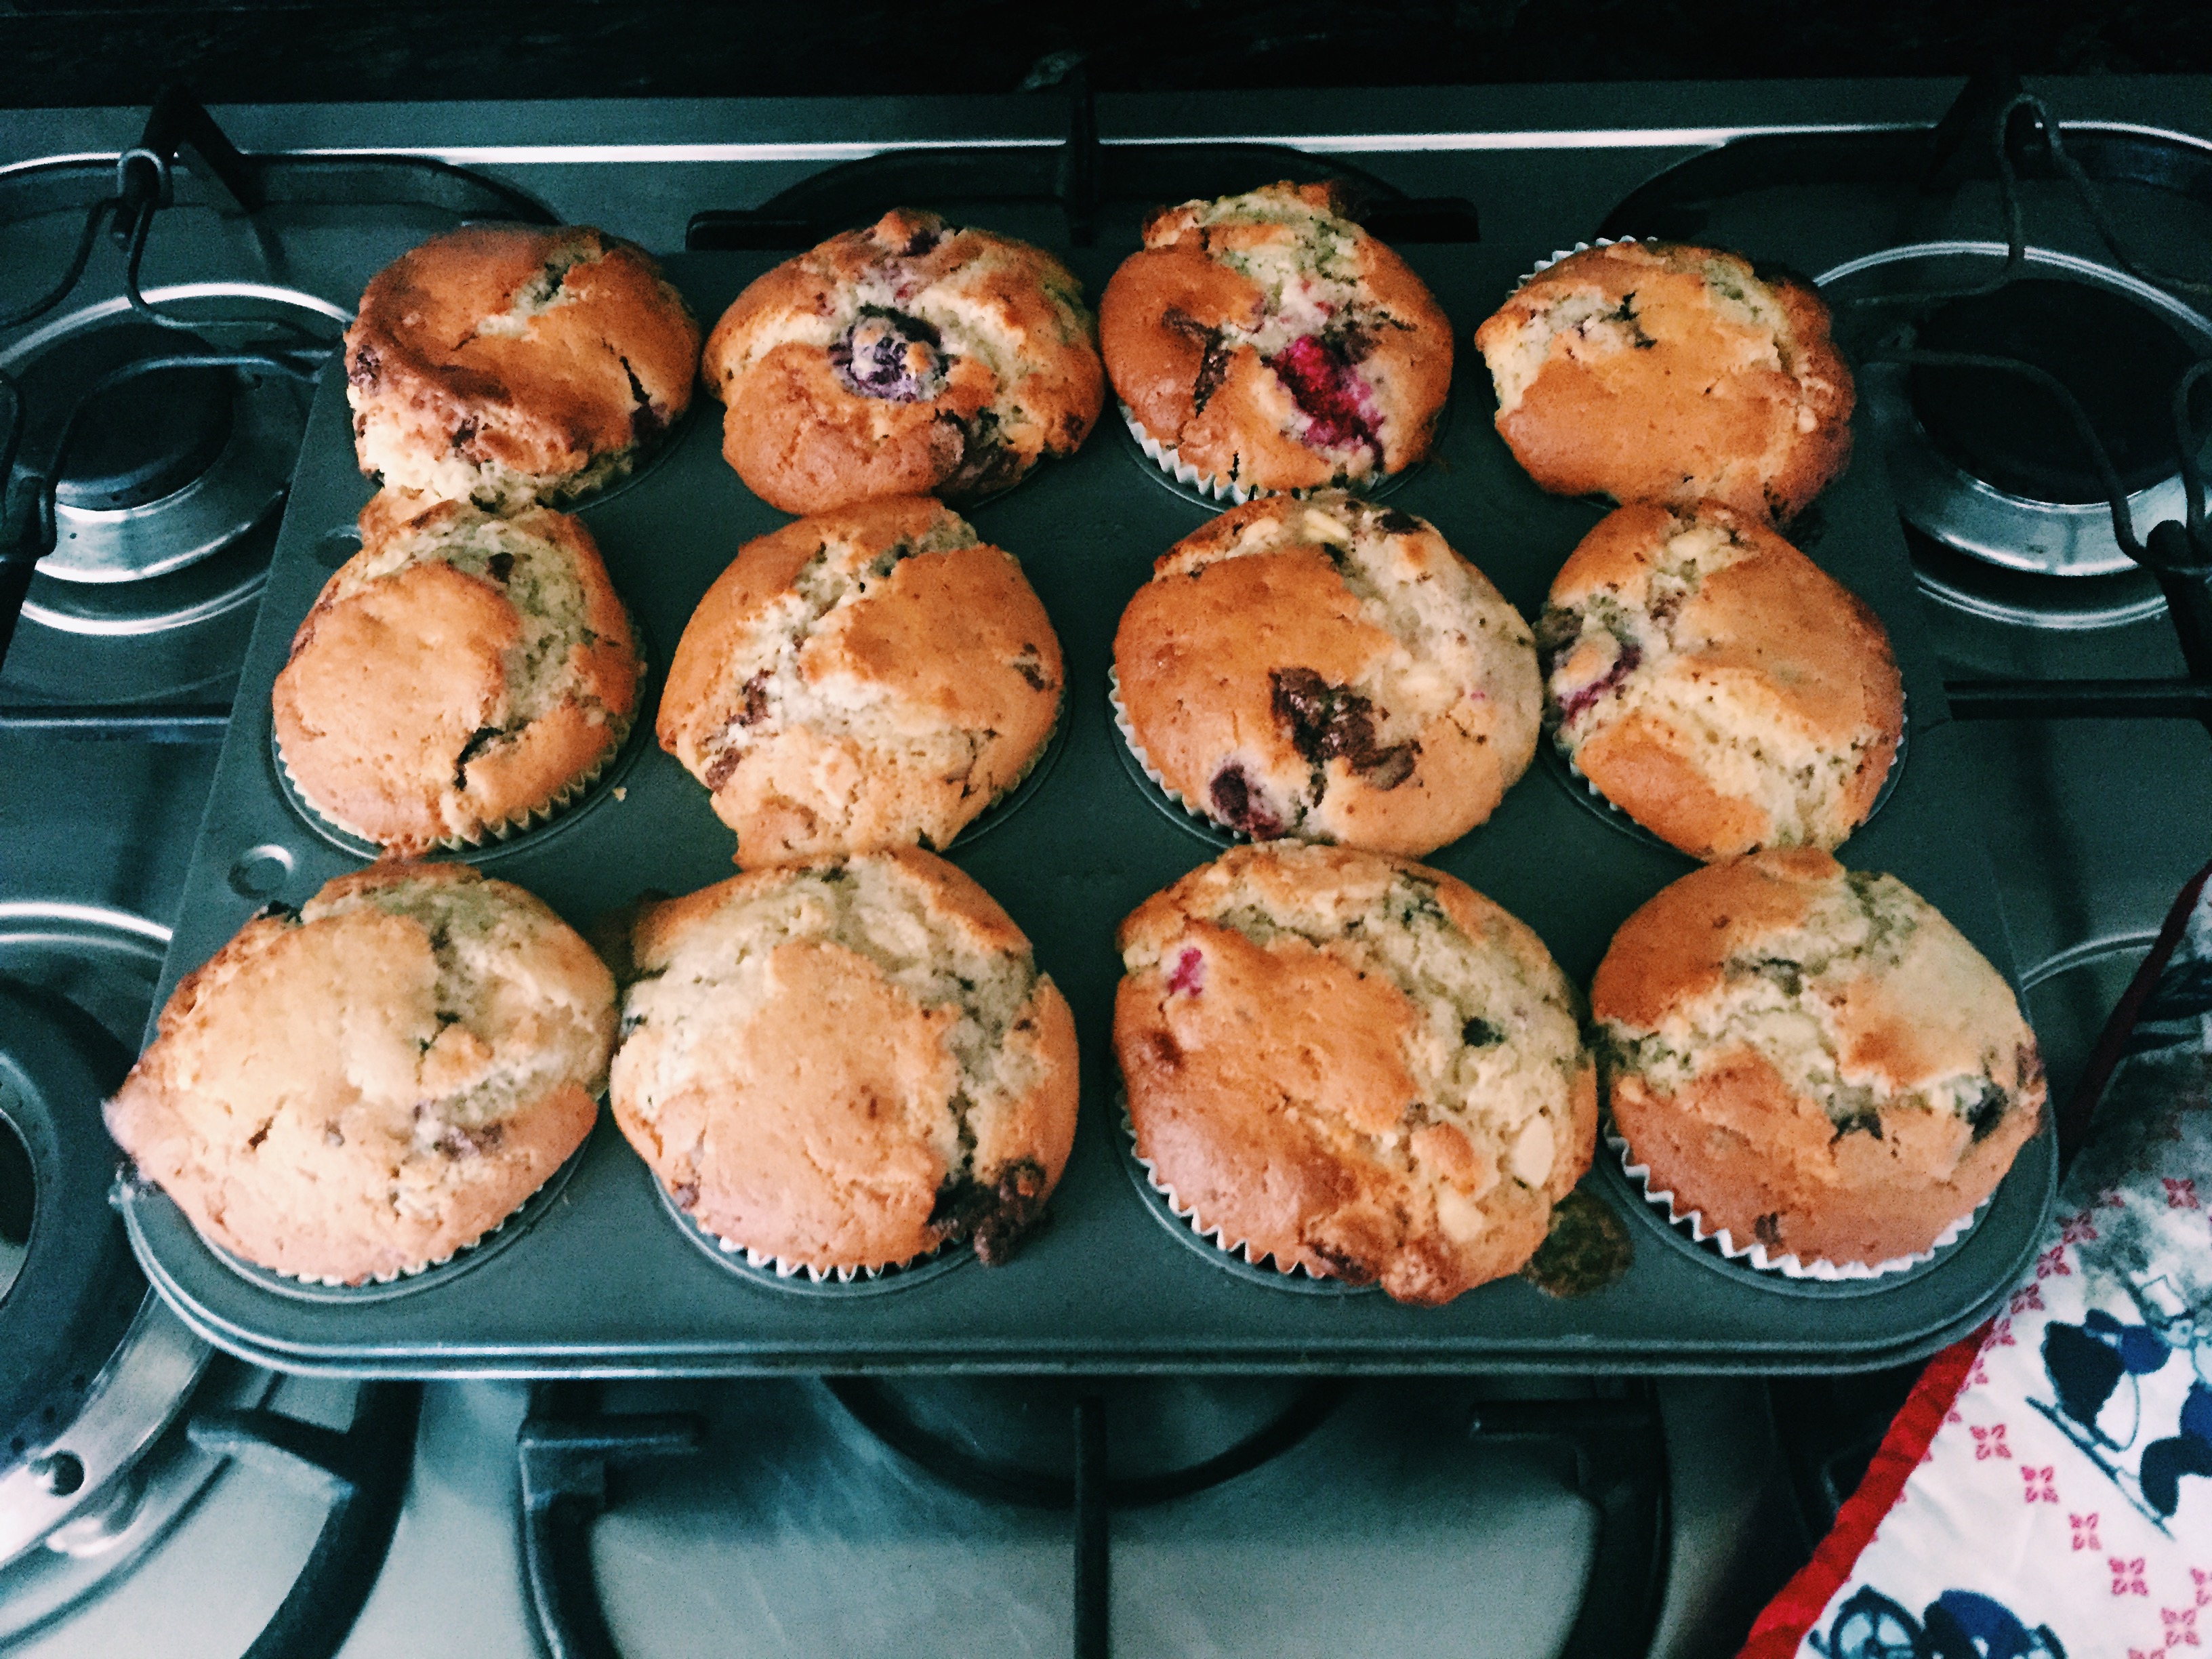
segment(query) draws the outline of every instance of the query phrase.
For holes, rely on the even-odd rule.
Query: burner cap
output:
[[[2014,283],[1991,295],[1954,301],[1936,310],[1917,331],[1920,349],[2008,356],[2033,364],[2058,379],[2081,402],[2130,495],[2151,488],[2179,470],[2170,412],[2174,385],[2195,356],[2188,343],[2165,319],[2110,289],[2076,281],[2034,277]],[[1958,467],[2007,495],[2063,505],[2103,502],[2105,490],[2066,411],[2047,392],[2015,374],[1990,370],[1914,368],[1909,392],[1914,411],[1936,448]]]
[[[225,449],[232,430],[233,377],[224,369],[193,368],[156,372],[127,380],[93,398],[79,420],[56,488],[58,502],[84,511],[111,511],[143,507],[173,495],[201,477]],[[46,454],[85,388],[127,363],[205,347],[198,338],[143,323],[121,322],[68,336],[26,366],[25,393],[39,420],[38,447],[25,447],[34,458]]]
[[[0,1301],[4,1301],[20,1272],[27,1250],[35,1200],[35,1178],[28,1150],[21,1133],[9,1120],[0,1116]]]

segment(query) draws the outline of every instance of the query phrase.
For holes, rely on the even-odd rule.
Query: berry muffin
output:
[[[1099,325],[1107,370],[1133,428],[1170,471],[1182,466],[1238,502],[1256,493],[1374,483],[1426,456],[1450,386],[1454,349],[1450,325],[1425,287],[1398,256],[1351,221],[1335,186],[1283,182],[1242,195],[1161,209],[1143,227],[1144,249],[1120,266],[1102,298]]]
[[[1075,1037],[1068,1006],[1007,915],[966,874],[929,854],[908,848],[833,865],[753,872],[642,911],[630,937],[635,981],[628,987],[610,1095],[619,1127],[696,1224],[754,1260],[823,1277],[899,1266],[947,1243],[971,1238],[981,1260],[996,1264],[1039,1215],[1070,1154],[1079,1100]]]
[[[584,1142],[594,1122],[616,1031],[615,987],[608,970],[576,933],[533,895],[461,866],[386,863],[329,883],[298,913],[262,914],[176,989],[161,1015],[154,1040],[106,1109],[109,1133],[210,1241],[245,1260],[292,1277],[339,1285],[390,1279],[443,1260],[501,1225]]]
[[[1533,931],[1453,878],[1396,859],[1335,848],[1268,846],[1235,848],[1147,901],[1119,929],[1125,973],[1115,1000],[1114,1034],[1139,1155],[1182,1214],[1248,1260],[1382,1287],[1398,1301],[1436,1305],[1521,1267],[1544,1242],[1552,1210],[1589,1166],[1596,1117],[1595,1068],[1582,1043],[1575,994]]]
[[[282,761],[304,802],[337,827],[400,853],[477,843],[528,823],[572,799],[617,753],[635,718],[641,668],[629,624],[590,534],[575,517],[532,507],[502,520],[466,501],[439,501],[410,519],[387,490],[362,513],[363,547],[331,577],[298,631],[271,697],[274,730]]]
[[[1332,490],[1309,499],[1265,498],[1230,511],[1171,549],[1123,612],[1115,642],[1116,695],[1132,750],[1184,804],[1233,831],[1262,840],[1286,835],[1416,855],[1450,842],[1487,818],[1531,759],[1540,724],[1540,679],[1529,629],[1486,580],[1424,520]]]
[[[372,278],[345,339],[349,397],[361,467],[392,487],[499,509],[568,503],[623,477],[689,407],[699,359],[699,329],[684,301],[642,250],[591,228],[477,224],[442,234],[405,254]]]
[[[1650,1166],[1649,1184],[1747,1249],[1754,1240],[1772,1255],[1871,1266],[1921,1253],[1989,1197],[2040,1121],[2045,1091],[2036,1043],[2004,979],[1933,907],[1893,877],[1849,871],[1818,848],[1768,852],[1695,872],[1666,888],[1622,925],[1596,974],[1592,996],[1613,1119],[1635,1164]]]
[[[1547,663],[1547,719],[1560,751],[1608,800],[1671,844],[1703,860],[1727,857],[1771,846],[1838,847],[1871,811],[1903,738],[1903,684],[1881,623],[1871,610],[1759,520],[1710,501],[1680,508],[1644,504],[1619,509],[1590,531],[1556,577],[1536,633]]]
[[[1604,494],[1620,502],[1718,500],[1746,514],[1786,523],[1846,466],[1855,393],[1850,370],[1831,339],[1829,311],[1809,283],[1788,275],[1759,272],[1739,254],[1685,245],[1627,241],[1583,250],[1538,271],[1476,332],[1475,342],[1489,366],[1498,396],[1497,427],[1521,465],[1544,489],[1564,495]]]
[[[841,234],[757,278],[726,311],[708,338],[703,366],[708,386],[726,404],[724,455],[751,490],[782,511],[808,514],[879,496],[933,494],[963,501],[1012,486],[1046,456],[1072,455],[1094,425],[1103,401],[1103,374],[1079,283],[1050,254],[1016,240],[949,224],[934,214],[896,209],[869,228]]]
[[[874,501],[802,520],[748,544],[699,604],[677,648],[658,720],[660,744],[711,790],[715,812],[738,834],[738,861],[748,869],[916,843],[940,848],[1034,766],[1056,720],[1064,684],[1060,647],[1044,610],[1012,556],[981,542],[960,516],[927,496]]]

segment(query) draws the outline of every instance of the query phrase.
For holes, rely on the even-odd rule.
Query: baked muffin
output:
[[[1536,633],[1547,663],[1547,719],[1559,750],[1607,799],[1675,847],[1706,860],[1780,845],[1838,846],[1873,809],[1904,732],[1903,684],[1881,623],[1870,609],[1758,519],[1709,501],[1676,509],[1645,504],[1618,509],[1590,531],[1555,578]]]
[[[476,224],[441,234],[401,257],[371,279],[345,340],[349,395],[361,468],[393,487],[508,511],[534,502],[562,506],[628,474],[645,451],[688,409],[699,361],[699,329],[683,298],[641,249],[590,228]]]
[[[658,719],[660,744],[710,789],[716,813],[738,834],[738,862],[750,869],[913,843],[940,848],[1033,767],[1057,719],[1065,681],[1060,646],[1046,613],[1012,556],[987,544],[957,514],[927,496],[870,501],[799,521],[748,544],[702,599],[678,643]]]
[[[756,1261],[823,1276],[901,1265],[944,1244],[970,1238],[985,1262],[998,1263],[1038,1216],[1072,1149],[1078,1098],[1075,1035],[1068,1006],[1006,914],[969,876],[929,854],[908,848],[833,865],[753,872],[642,911],[631,936],[636,980],[628,987],[610,1095],[621,1129],[694,1223]]]
[[[933,493],[962,501],[1012,486],[1044,457],[1073,454],[1095,423],[1103,399],[1103,374],[1080,284],[1059,261],[1040,249],[978,229],[951,226],[935,214],[900,208],[868,228],[842,234],[757,278],[724,313],[708,342],[703,367],[708,385],[726,405],[724,455],[751,490],[782,511],[807,514],[875,497]]]
[[[1225,514],[1170,550],[1123,612],[1114,644],[1117,694],[1132,749],[1187,805],[1233,831],[1262,840],[1288,835],[1414,855],[1443,845],[1486,819],[1532,757],[1540,718],[1539,678],[1530,629],[1493,586],[1425,520],[1333,490],[1311,498],[1260,499]]]
[[[1382,1287],[1398,1301],[1436,1305],[1522,1267],[1545,1240],[1551,1211],[1589,1166],[1596,1117],[1595,1069],[1581,1040],[1575,994],[1533,931],[1454,878],[1402,860],[1345,848],[1273,845],[1233,848],[1139,906],[1118,932],[1124,967],[1113,1028],[1139,1153],[1182,1213],[1252,1261]]]
[[[532,894],[461,865],[385,864],[330,882],[297,913],[262,914],[174,990],[151,1042],[105,1111],[111,1135],[210,1241],[245,1260],[293,1277],[330,1284],[387,1280],[443,1260],[499,1226],[584,1142],[594,1122],[616,1030],[615,986],[606,968],[575,933]]]
[[[1759,272],[1739,254],[1686,245],[1628,241],[1591,248],[1562,258],[1528,280],[1474,335],[1498,392],[1497,428],[1521,464],[1545,490],[1570,495],[1601,493],[1622,502],[1717,500],[1747,514],[1786,523],[1845,468],[1855,394],[1850,372],[1830,337],[1829,311],[1810,284],[1790,275]]]
[[[590,534],[577,518],[537,507],[502,520],[466,501],[439,501],[410,519],[386,491],[362,513],[363,547],[332,575],[298,631],[271,697],[275,735],[283,764],[305,803],[337,827],[401,853],[478,842],[527,823],[571,799],[616,755],[635,718],[641,667],[629,622]]]
[[[1237,196],[1159,209],[1143,227],[1144,249],[1121,264],[1102,298],[1099,328],[1108,374],[1137,434],[1173,453],[1158,459],[1172,471],[1178,461],[1240,502],[1249,494],[1377,482],[1428,454],[1449,387],[1454,355],[1451,327],[1427,289],[1398,255],[1352,222],[1334,185],[1282,182]]]
[[[1741,1245],[1808,1261],[1877,1265],[1928,1250],[1940,1234],[1987,1199],[2039,1122],[2046,1090],[2035,1042],[2005,981],[1933,907],[1893,877],[1845,870],[1819,848],[1766,852],[1692,872],[1662,890],[1623,924],[1599,969],[1591,992],[1613,1120],[1650,1183]]]

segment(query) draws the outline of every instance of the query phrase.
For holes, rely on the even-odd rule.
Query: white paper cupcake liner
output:
[[[1285,1268],[1277,1264],[1272,1251],[1261,1251],[1255,1255],[1250,1240],[1230,1237],[1225,1226],[1206,1224],[1140,1152],[1126,1092],[1116,1091],[1116,1107],[1131,1159],[1143,1174],[1148,1186],[1198,1240],[1247,1267],[1283,1279],[1291,1288],[1323,1288],[1350,1292],[1365,1291],[1373,1286],[1349,1284],[1331,1275],[1317,1274],[1298,1263]]]
[[[1259,489],[1221,479],[1203,472],[1182,458],[1176,447],[1153,436],[1143,428],[1132,410],[1124,404],[1116,404],[1125,425],[1139,450],[1159,469],[1179,483],[1212,501],[1229,506],[1239,506],[1258,497],[1279,495],[1295,499],[1304,498],[1325,489],[1341,489],[1358,496],[1375,496],[1409,476],[1420,464],[1417,459],[1393,473],[1377,472],[1364,477],[1287,490]]]
[[[1933,1261],[1938,1253],[1959,1241],[1978,1221],[1990,1202],[1987,1198],[1972,1212],[1945,1227],[1928,1250],[1876,1263],[1840,1262],[1815,1258],[1807,1261],[1794,1254],[1776,1255],[1755,1240],[1747,1246],[1737,1244],[1728,1228],[1708,1229],[1698,1210],[1682,1208],[1672,1190],[1653,1187],[1650,1167],[1634,1163],[1628,1144],[1608,1121],[1605,1133],[1606,1141],[1620,1158],[1624,1170],[1653,1206],[1664,1212],[1671,1224],[1686,1228],[1692,1240],[1715,1244],[1723,1256],[1763,1272],[1773,1272],[1790,1279],[1830,1282],[1862,1281],[1903,1272]]]
[[[1231,828],[1200,808],[1194,805],[1186,797],[1169,785],[1137,739],[1119,691],[1118,670],[1109,666],[1108,698],[1113,721],[1130,755],[1150,781],[1172,804],[1212,836],[1225,837],[1235,842],[1251,842],[1254,838],[1247,832]]]
[[[584,1143],[559,1161],[543,1180],[498,1220],[477,1236],[440,1256],[409,1265],[356,1282],[334,1276],[295,1273],[255,1262],[209,1240],[212,1247],[252,1270],[307,1286],[347,1291],[360,1291],[374,1286],[385,1286],[417,1277],[466,1256],[493,1240],[512,1224],[571,1167]]]
[[[1603,815],[1659,845],[1673,845],[1606,796],[1598,786],[1582,771],[1572,755],[1553,742],[1552,748],[1571,778],[1580,785]],[[1884,778],[1865,815],[1849,832],[1854,836],[1865,828],[1883,808],[1897,784],[1909,742],[1910,703],[1900,703],[1899,738]]]
[[[1516,293],[1544,271],[1573,255],[1595,248],[1637,242],[1639,239],[1632,235],[1617,238],[1601,237],[1590,241],[1578,241],[1571,248],[1555,250],[1547,258],[1540,260],[1516,283],[1513,291]]]
[[[824,1267],[789,1261],[775,1254],[725,1237],[702,1224],[678,1206],[664,1184],[656,1178],[653,1183],[669,1212],[699,1239],[726,1256],[741,1259],[744,1267],[785,1281],[804,1279],[810,1285],[870,1284],[893,1279],[935,1262],[965,1243],[948,1241],[903,1261],[879,1266],[841,1266]]]
[[[449,836],[438,838],[429,844],[441,851],[465,852],[503,842],[520,834],[542,827],[574,805],[599,781],[623,751],[635,728],[635,716],[623,716],[608,722],[615,736],[592,769],[569,781],[550,799],[495,825],[489,826],[472,836]],[[335,815],[318,802],[293,770],[281,743],[272,738],[272,744],[288,789],[295,799],[323,823],[350,839],[387,851],[380,838]]]

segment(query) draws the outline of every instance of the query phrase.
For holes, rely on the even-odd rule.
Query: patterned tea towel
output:
[[[2086,1146],[2070,1169],[2033,1267],[1998,1318],[1929,1363],[1828,1539],[1754,1626],[1742,1659],[2212,1659],[2212,890],[2200,874],[2168,921],[2172,955],[2130,992],[2142,1000]]]

